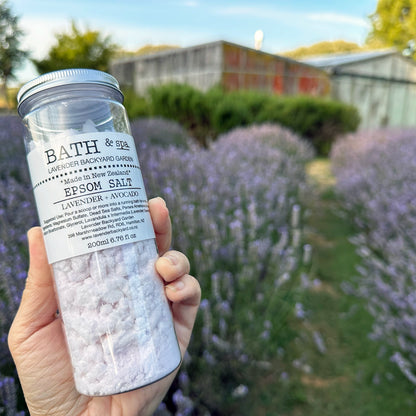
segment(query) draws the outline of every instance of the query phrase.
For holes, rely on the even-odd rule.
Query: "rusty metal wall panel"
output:
[[[222,48],[219,42],[208,44],[193,47],[180,49],[174,49],[153,54],[140,56],[112,63],[111,68],[111,73],[119,76],[120,84],[133,86],[136,92],[142,95],[146,93],[147,89],[151,86],[169,82],[187,83],[195,87],[204,91],[221,82],[222,60]],[[134,69],[126,75],[123,68],[127,66],[131,69],[132,65]]]
[[[217,84],[221,84],[228,90],[249,89],[281,95],[307,94],[317,96],[327,96],[330,92],[330,80],[328,75],[322,70],[288,59],[227,42],[220,41],[193,47],[171,50],[150,55],[131,58],[112,63],[110,72],[117,76],[121,84],[132,86],[138,94],[145,94],[149,86],[173,81],[189,84],[204,91]]]
[[[258,90],[280,95],[290,95],[303,94],[317,96],[327,96],[330,92],[330,80],[328,75],[322,70],[274,55],[268,54],[239,46],[233,44],[223,43],[223,60],[224,64],[223,71],[222,83],[226,90],[230,91],[239,89]]]

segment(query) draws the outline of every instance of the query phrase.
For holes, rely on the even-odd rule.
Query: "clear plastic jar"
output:
[[[153,383],[174,371],[180,364],[181,356],[173,325],[172,316],[164,291],[164,286],[154,267],[158,254],[137,154],[117,81],[110,75],[99,71],[83,69],[70,69],[45,74],[23,86],[18,95],[18,112],[27,127],[25,142],[29,167],[41,226],[43,230],[48,257],[53,269],[57,295],[73,369],[76,387],[80,393],[93,396],[121,393]]]

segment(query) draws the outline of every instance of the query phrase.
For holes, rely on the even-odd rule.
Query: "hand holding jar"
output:
[[[65,343],[65,338],[61,319],[56,314],[58,305],[55,293],[51,267],[48,263],[41,228],[33,228],[28,233],[30,256],[30,266],[21,304],[9,334],[9,345],[31,415],[101,415],[151,415],[163,398],[173,380],[175,373],[143,388],[114,396],[94,397],[85,396],[78,393],[75,387],[70,359]],[[156,241],[161,256],[156,262],[156,269],[164,281],[166,296],[171,303],[174,325],[182,356],[188,345],[200,300],[200,288],[198,282],[189,274],[189,262],[183,254],[175,251],[169,251],[171,235],[171,228],[168,210],[163,200],[157,198],[149,201],[149,208],[156,235]]]

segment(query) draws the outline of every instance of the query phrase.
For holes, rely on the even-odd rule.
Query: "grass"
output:
[[[355,231],[351,221],[342,210],[342,203],[334,192],[334,179],[331,175],[329,161],[325,159],[317,159],[308,166],[308,173],[316,191],[315,196],[308,195],[305,230],[306,240],[313,246],[314,252],[310,275],[311,279],[318,279],[322,283],[307,290],[302,294],[302,303],[309,313],[307,321],[292,324],[298,326],[299,336],[293,341],[292,357],[285,357],[286,364],[295,357],[299,357],[311,367],[309,372],[300,371],[285,383],[280,380],[282,361],[277,359],[273,366],[274,370],[265,375],[263,381],[254,387],[258,398],[247,414],[290,416],[408,416],[416,414],[416,403],[415,390],[390,360],[391,352],[368,338],[372,323],[372,319],[365,307],[364,301],[352,295],[347,295],[342,289],[343,282],[354,282],[356,265],[360,262],[349,239]],[[324,340],[326,353],[320,352],[313,341],[312,336],[313,331],[319,332]]]

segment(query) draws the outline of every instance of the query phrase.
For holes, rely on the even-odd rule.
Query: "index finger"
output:
[[[155,232],[157,245],[160,255],[164,254],[170,248],[171,242],[172,233],[171,222],[169,212],[165,202],[162,198],[158,197],[152,199],[148,202],[150,214]]]

